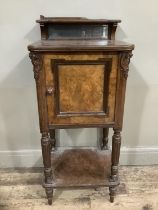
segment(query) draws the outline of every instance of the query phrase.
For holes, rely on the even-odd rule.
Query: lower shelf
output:
[[[106,186],[119,185],[118,181],[116,182],[110,182],[109,180],[110,176],[111,158],[111,152],[108,150],[101,151],[96,149],[97,150],[87,149],[70,149],[72,150],[57,151],[53,152],[52,155],[52,161],[53,179],[53,183],[50,185],[55,188],[60,187],[89,187]],[[44,187],[46,187],[46,184],[44,184]]]

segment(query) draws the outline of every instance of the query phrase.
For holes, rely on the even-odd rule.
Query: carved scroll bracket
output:
[[[40,54],[30,52],[29,56],[31,60],[34,67],[33,69],[34,73],[34,77],[37,83],[38,83],[39,79],[40,72],[42,68],[42,55]]]
[[[129,67],[130,59],[133,55],[131,51],[122,53],[121,52],[120,63],[121,70],[125,79],[127,79],[128,75]]]

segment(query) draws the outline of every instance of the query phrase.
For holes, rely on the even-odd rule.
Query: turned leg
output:
[[[113,203],[114,201],[114,200],[116,193],[116,187],[109,187],[109,188],[110,202]]]
[[[47,194],[48,204],[51,205],[52,205],[53,192],[53,188],[52,187],[48,188],[49,187],[45,188],[46,196]]]
[[[102,141],[101,149],[103,150],[107,150],[108,148],[108,140],[109,128],[103,128],[103,132]]]
[[[55,129],[51,129],[50,132],[50,138],[51,146],[51,150],[53,150],[54,151],[56,146],[56,142],[55,133]]]
[[[118,167],[120,152],[121,140],[120,129],[114,129],[114,133],[112,139],[112,157],[111,162],[112,160],[111,172],[111,176],[110,181],[113,182],[118,181]],[[112,202],[114,201],[114,197],[116,193],[116,188],[117,190],[116,186],[111,186],[109,187],[110,195],[110,201]]]
[[[44,168],[45,181],[44,184],[45,189],[48,201],[48,204],[51,205],[52,203],[53,192],[53,188],[51,187],[52,181],[52,177],[51,160],[51,146],[50,139],[48,135],[48,133],[42,133],[41,143],[42,149],[43,160]]]

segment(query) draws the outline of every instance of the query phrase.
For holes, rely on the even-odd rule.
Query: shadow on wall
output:
[[[128,38],[126,34],[122,29],[120,26],[120,23],[117,27],[116,40],[122,40],[122,41],[127,38]]]
[[[148,87],[141,74],[142,71],[143,73],[143,69],[137,69],[137,67],[133,64],[136,59],[137,49],[139,49],[139,46],[135,46],[135,48],[133,52],[133,56],[131,60],[129,71],[128,82],[127,80],[126,97],[124,111],[124,115],[122,137],[122,146],[123,148],[120,159],[120,163],[128,165],[135,164],[136,162],[137,155],[135,149],[135,148],[139,147],[139,143],[140,139],[139,139],[141,128],[141,123],[143,114],[144,106],[147,96],[149,87]],[[119,40],[125,41],[129,38],[126,34],[122,29],[120,24],[117,29],[116,39]],[[110,136],[112,136],[112,132],[110,132]]]
[[[148,87],[146,83],[137,69],[133,64],[131,61],[130,68],[129,77],[128,79],[126,93],[126,99],[124,113],[124,120],[122,138],[122,147],[127,148],[127,152],[125,149],[125,151],[127,154],[127,160],[122,160],[122,162],[128,164],[126,165],[130,165],[136,163],[136,152],[131,150],[128,150],[128,148],[132,148],[134,149],[138,147],[139,147],[140,136],[141,126],[142,117],[144,114],[144,106],[148,91]],[[130,157],[131,153],[133,153],[132,156],[131,155]]]

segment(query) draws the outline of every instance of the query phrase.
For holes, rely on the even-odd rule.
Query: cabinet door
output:
[[[68,54],[50,54],[44,56],[44,65],[46,77],[47,101],[49,127],[70,127],[74,126],[79,127],[92,127],[105,126],[105,124],[114,124],[115,96],[116,91],[117,69],[117,54],[99,53],[76,53]]]

